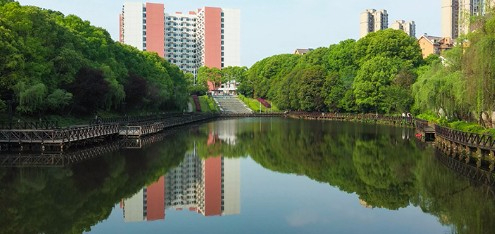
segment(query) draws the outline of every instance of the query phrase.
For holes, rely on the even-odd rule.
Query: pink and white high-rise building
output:
[[[214,7],[206,7],[185,13],[180,12],[166,13],[164,4],[152,3],[125,3],[120,14],[120,42],[133,46],[141,50],[152,51],[157,53],[186,72],[195,73],[198,68],[202,66],[221,68],[231,66],[240,66],[240,11],[236,9],[226,9]]]

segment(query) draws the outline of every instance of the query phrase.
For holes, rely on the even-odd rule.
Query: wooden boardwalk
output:
[[[0,155],[0,167],[61,167],[70,165],[94,158],[98,157],[105,154],[117,151],[121,149],[140,149],[145,148],[155,143],[164,140],[166,137],[181,129],[175,129],[164,132],[150,135],[139,138],[127,138],[112,140],[106,142],[102,142],[68,150],[63,152],[57,151],[23,153],[13,152],[8,152]]]
[[[445,139],[453,142],[459,144],[469,147],[490,151],[495,151],[495,140],[492,136],[488,135],[472,133],[464,132],[436,125],[435,124],[435,131],[437,135]]]
[[[88,125],[73,126],[66,128],[34,129],[0,129],[0,142],[1,150],[14,146],[23,148],[24,146],[29,147],[35,145],[40,146],[38,148],[44,151],[46,147],[54,147],[63,150],[72,144],[78,144],[90,141],[97,141],[101,139],[111,137],[138,138],[160,132],[167,128],[178,126],[195,122],[216,118],[219,115],[201,114],[167,114],[169,115],[155,116],[131,117],[127,117],[108,119],[97,119]]]
[[[121,126],[119,129],[119,135],[125,137],[137,138],[148,135],[160,132],[161,131],[165,128],[165,123],[163,122],[155,122],[153,123],[144,123],[140,125],[132,126]]]
[[[119,130],[119,124],[114,124],[112,125],[96,125],[78,126],[61,129],[45,129],[47,130],[35,129],[28,130],[26,129],[0,129],[0,143],[17,143],[54,144],[62,144],[76,142],[94,138],[103,137],[116,134]]]

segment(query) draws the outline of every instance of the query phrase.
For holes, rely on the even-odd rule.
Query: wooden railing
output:
[[[182,113],[174,112],[172,113],[166,113],[150,115],[140,116],[126,116],[111,118],[105,118],[97,117],[94,119],[90,120],[90,125],[109,124],[129,124],[147,122],[152,122],[157,121],[168,118],[175,117],[183,116],[184,114]]]
[[[466,146],[478,148],[486,150],[495,150],[495,140],[492,136],[483,134],[472,133],[464,132],[437,125],[435,125],[435,131],[436,135],[459,144],[465,145]]]
[[[0,129],[55,129],[59,128],[59,124],[58,121],[13,121],[11,122],[0,122]]]
[[[17,142],[22,143],[46,143],[57,144],[77,141],[109,135],[117,134],[119,130],[119,126],[115,124],[113,125],[97,125],[89,126],[73,127],[62,129],[50,130],[52,129],[42,130],[35,130],[13,129],[12,130],[6,129],[0,130],[0,143],[7,143]]]
[[[166,133],[158,134],[153,135],[137,139],[123,139],[101,143],[101,144],[92,145],[75,150],[71,150],[63,152],[49,152],[34,154],[19,154],[18,152],[14,152],[0,155],[0,167],[61,167],[76,163],[103,155],[123,148],[127,149],[142,148],[162,140],[174,130]]]

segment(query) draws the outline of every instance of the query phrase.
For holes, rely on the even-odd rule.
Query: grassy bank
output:
[[[217,105],[212,97],[207,95],[202,95],[204,96],[199,96],[199,99],[202,112],[210,113],[211,112],[219,112],[219,109]]]
[[[242,95],[238,95],[238,98],[243,102],[252,110],[255,112],[260,112],[260,106],[261,108],[261,112],[280,112],[280,111],[272,102],[268,101],[266,102],[269,102],[271,104],[272,108],[266,108],[266,107],[262,105],[261,106],[259,101],[255,99],[246,97]]]

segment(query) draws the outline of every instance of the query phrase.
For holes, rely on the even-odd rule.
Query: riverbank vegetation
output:
[[[418,81],[413,86],[413,90],[415,101],[415,106],[418,112],[427,112],[434,113],[438,116],[450,120],[459,120],[474,121],[485,127],[493,127],[493,112],[495,109],[495,68],[493,65],[495,62],[495,57],[493,53],[495,50],[495,17],[492,13],[473,19],[475,30],[457,41],[457,45],[451,50],[447,52],[442,60],[435,61],[418,77]]]
[[[201,107],[202,112],[210,113],[213,112],[219,112],[219,108],[212,97],[208,95],[202,95],[204,96],[200,96],[199,99]]]
[[[260,101],[255,99],[244,96],[244,95],[241,94],[237,97],[243,102],[252,110],[257,113],[260,112],[260,108],[261,108],[261,112],[280,112],[280,110],[276,106],[271,103],[270,102],[271,106],[270,108],[265,107],[267,106],[262,105]]]
[[[413,103],[413,99],[410,88],[417,76],[419,68],[428,64],[422,59],[420,49],[415,39],[400,31],[389,29],[370,34],[359,41],[351,40],[342,41],[338,44],[316,49],[302,56],[289,54],[272,56],[255,63],[247,72],[246,79],[241,85],[239,92],[247,97],[264,98],[270,100],[281,109],[305,111],[356,112],[398,113],[409,111]]]
[[[141,111],[158,111],[181,110],[186,107],[188,95],[186,78],[179,69],[154,53],[140,51],[132,47],[113,41],[106,30],[96,27],[74,15],[64,16],[62,13],[31,6],[22,6],[17,2],[2,0],[0,4],[0,46],[1,50],[0,63],[0,110],[7,113],[10,105],[15,113],[30,116],[43,116],[47,113],[61,115],[88,116],[102,111],[119,112],[128,112],[139,109]]]
[[[432,115],[435,122],[459,129],[485,133],[489,132],[484,127],[492,127],[495,98],[495,69],[493,65],[495,61],[492,51],[495,51],[494,37],[495,33],[495,16],[488,14],[472,19],[472,23],[477,28],[473,32],[458,40],[454,48],[439,56],[432,55],[423,60],[417,40],[400,31],[389,29],[371,33],[359,40],[346,40],[334,45],[316,49],[304,55],[285,54],[268,57],[256,63],[248,70],[239,92],[247,97],[269,99],[282,110],[343,112],[352,113],[373,113],[396,114],[410,112],[416,115],[423,114]],[[480,124],[461,124],[467,121]]]
[[[437,117],[439,123],[460,121],[477,122],[483,127],[492,127],[495,96],[494,50],[495,18],[492,13],[473,19],[474,31],[459,40],[456,46],[439,57],[434,55],[423,60],[417,40],[400,31],[389,29],[369,34],[357,41],[350,39],[330,46],[316,49],[302,56],[289,54],[271,56],[256,63],[251,67],[228,67],[223,70],[201,67],[196,78],[191,74],[186,74],[154,53],[140,51],[132,47],[113,41],[104,29],[95,27],[75,16],[31,6],[23,6],[11,0],[0,0],[0,115],[4,120],[10,111],[34,119],[50,115],[81,118],[103,113],[112,115],[148,112],[179,111],[186,109],[189,93],[205,94],[209,80],[217,86],[223,82],[234,80],[239,83],[238,92],[247,98],[264,98],[281,110],[398,114],[408,112],[415,114],[428,113]]]

